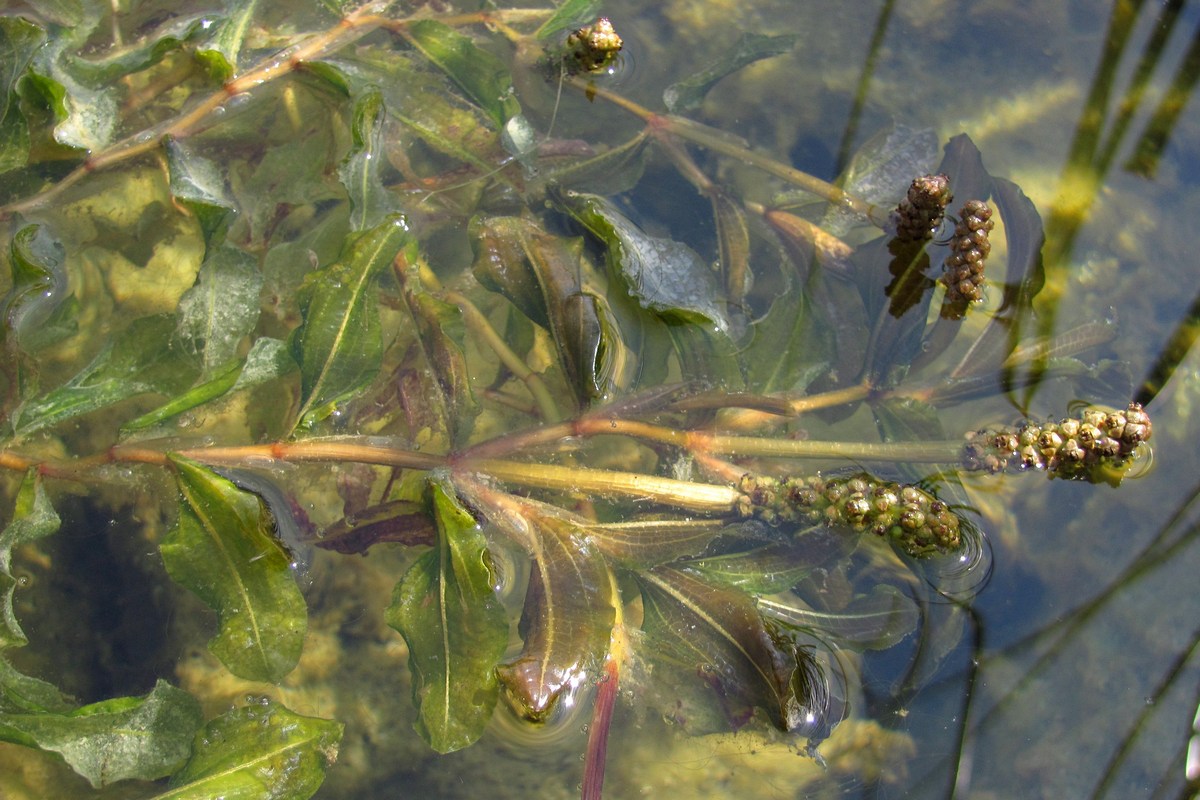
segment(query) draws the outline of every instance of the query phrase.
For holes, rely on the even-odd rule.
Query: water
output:
[[[1184,797],[1185,757],[1200,686],[1197,525],[1200,365],[1188,348],[1198,289],[1200,114],[1192,96],[1200,34],[1200,3],[1016,2],[1005,3],[665,0],[604,4],[630,55],[607,86],[655,111],[661,110],[663,90],[724,54],[742,32],[796,36],[794,48],[720,80],[690,117],[724,132],[719,142],[687,150],[707,176],[740,200],[769,205],[783,186],[736,159],[710,153],[741,145],[826,180],[834,180],[864,145],[888,130],[940,147],[961,132],[972,137],[990,174],[1010,178],[1031,198],[1046,226],[1046,280],[1028,334],[1053,335],[1115,318],[1118,335],[1080,357],[1114,364],[1088,381],[1036,383],[941,411],[945,431],[1065,415],[1073,401],[1122,403],[1141,396],[1154,420],[1153,463],[1117,487],[1048,479],[1040,474],[965,477],[959,494],[990,546],[990,566],[949,585],[945,569],[917,573],[950,590],[951,600],[933,598],[918,636],[864,658],[841,657],[851,716],[819,750],[826,767],[804,755],[805,741],[757,731],[688,738],[641,705],[636,688],[652,685],[654,676],[631,671],[618,699],[608,753],[607,796],[924,798],[1055,797]],[[298,713],[337,718],[348,726],[337,763],[317,797],[578,797],[589,714],[563,711],[535,735],[503,715],[472,748],[436,757],[415,733],[404,645],[382,617],[387,596],[412,557],[377,547],[366,560],[318,552],[308,572],[309,633],[301,666],[269,693]],[[107,587],[91,582],[88,622],[45,611],[17,665],[88,700],[145,690],[152,677],[167,677],[201,697],[209,717],[263,687],[234,680],[202,649],[213,623],[201,606],[165,580],[150,542],[168,525],[155,500],[173,492],[164,479],[139,474],[129,490],[97,488],[89,501],[58,498],[68,529],[51,560],[84,573],[100,565],[160,590],[152,597],[102,602]],[[337,229],[344,219],[320,214],[339,197],[328,175],[308,174],[301,184],[280,182],[295,163],[327,159],[350,139],[347,130],[313,131],[342,97],[304,75],[295,84],[238,97],[238,113],[204,134],[180,131],[180,146],[211,165],[236,164],[225,190],[273,199],[248,210],[232,229],[251,250],[270,242],[263,307],[281,310],[258,332],[284,338],[290,325],[285,294],[314,266],[335,258],[325,227]],[[113,189],[112,210],[88,199],[28,212],[64,233],[68,250],[108,242],[84,255],[83,286],[136,315],[173,309],[202,258],[193,236],[167,237],[153,220],[177,219],[169,193],[128,187],[158,174],[145,166],[86,178]],[[659,150],[636,189],[619,195],[618,207],[650,233],[686,242],[707,261],[717,257],[710,203]],[[517,70],[517,95],[535,130],[615,146],[641,130],[641,121],[612,103],[548,83],[535,70]],[[334,489],[329,469],[307,466],[288,471],[287,484],[309,489],[288,529],[332,524],[347,499],[379,493],[368,469],[341,464]],[[280,401],[264,392],[230,412],[189,415],[187,435],[270,440],[288,435],[269,411]],[[470,264],[461,218],[412,201],[413,226],[435,232],[421,243],[442,278]],[[105,420],[63,433],[74,453],[102,451],[116,435]],[[478,175],[449,175],[409,197],[468,196]],[[69,590],[31,568],[21,587],[48,607]],[[806,421],[812,438],[855,430],[874,438],[869,414],[843,422]],[[114,278],[169,255],[176,270],[157,283]],[[44,368],[48,384],[70,375],[91,357],[86,345]],[[280,164],[239,172],[245,139],[266,145]],[[384,402],[380,415],[338,420],[338,432],[389,433]],[[139,229],[121,210],[121,187],[153,211]],[[629,468],[627,450],[588,451],[598,466]],[[647,375],[624,363],[612,373],[650,385],[680,374]],[[406,84],[382,87],[387,103],[417,90]],[[0,768],[0,795],[25,791]],[[19,764],[27,751],[0,749],[3,763]],[[611,191],[621,194],[630,180],[614,168]],[[55,658],[54,641],[74,642],[74,653]],[[1002,264],[1006,246],[997,232],[993,261]],[[106,539],[91,532],[116,521]],[[48,305],[23,320],[53,315]],[[504,434],[504,418],[485,423]],[[504,188],[490,204],[505,208]],[[499,151],[487,163],[510,163]]]

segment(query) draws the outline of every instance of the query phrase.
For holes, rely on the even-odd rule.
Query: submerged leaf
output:
[[[84,368],[63,386],[48,392],[18,409],[13,425],[18,434],[25,435],[145,393],[175,394],[190,384],[197,372],[195,366],[172,351],[176,322],[173,315],[158,315],[135,320],[110,343]]]
[[[352,127],[353,145],[338,169],[338,176],[347,189],[352,207],[350,221],[353,229],[360,230],[376,226],[389,214],[396,211],[397,203],[394,195],[386,189],[380,175],[380,169],[385,157],[383,150],[383,123],[386,115],[382,95],[377,89],[371,89],[356,100]]]
[[[263,697],[259,702],[230,711],[207,724],[196,736],[193,755],[181,771],[173,776],[168,790],[155,796],[153,800],[210,800],[217,797],[244,800],[305,800],[317,791],[324,779],[326,769],[336,761],[343,725],[334,721],[299,715]]]
[[[607,650],[615,618],[613,587],[603,555],[588,542],[586,522],[557,508],[533,501],[504,496],[477,485],[462,487],[474,504],[489,510],[488,519],[521,546],[533,561],[521,622],[524,645],[517,658],[496,670],[500,679],[521,715],[533,721],[544,721],[561,698],[597,674]]]
[[[744,31],[733,47],[712,64],[687,78],[668,87],[663,94],[664,103],[671,113],[680,113],[698,108],[711,87],[727,76],[754,62],[788,52],[793,49],[798,37],[790,34],[771,36]]]
[[[203,377],[211,377],[216,370],[228,367],[235,357],[240,340],[252,331],[259,317],[259,294],[264,282],[254,259],[242,251],[229,247],[221,247],[209,252],[199,271],[196,284],[181,297],[178,308],[179,332],[183,340],[201,354]]]
[[[189,758],[193,738],[202,721],[199,704],[186,692],[160,680],[148,695],[141,697],[123,697],[99,702],[63,713],[0,713],[0,741],[7,741],[57,754],[96,789],[121,780],[154,780],[171,774]]]
[[[608,249],[610,269],[619,276],[630,293],[643,307],[664,317],[678,321],[707,323],[726,333],[730,326],[721,301],[721,291],[713,272],[694,250],[681,242],[649,235],[618,211],[612,203],[602,197],[568,191],[563,194],[563,202],[572,215],[595,235]]]
[[[734,549],[722,548],[718,553],[685,560],[678,565],[688,567],[708,577],[752,593],[771,594],[789,589],[810,573],[848,554],[853,547],[853,538],[822,524],[795,534],[785,534],[777,529],[754,528],[746,525],[738,539],[742,546]]]
[[[248,679],[275,682],[292,670],[299,658],[307,625],[306,606],[290,570],[291,559],[272,533],[272,523],[259,498],[196,463],[172,455],[181,496],[178,521],[159,546],[167,572],[219,614],[219,631],[208,647],[232,673]]]
[[[306,281],[307,299],[303,306],[304,323],[293,334],[292,347],[301,371],[302,406],[297,416],[296,428],[310,428],[333,412],[338,404],[352,397],[374,379],[381,363],[383,346],[374,289],[376,280],[410,239],[407,224],[402,216],[392,216],[377,227],[351,238],[338,262],[309,276]]]
[[[850,646],[871,649],[885,649],[893,646],[916,629],[920,618],[920,612],[914,601],[894,587],[886,585],[876,585],[869,594],[857,598],[846,607],[835,611],[821,611],[810,608],[796,598],[759,598],[758,605],[766,614],[790,626],[809,629],[823,636],[833,637]]]
[[[470,38],[438,21],[427,19],[417,21],[406,27],[405,32],[412,43],[436,66],[443,71],[489,114],[499,129],[507,120],[520,112],[508,70],[500,60],[489,52],[478,48]]]
[[[55,320],[68,297],[69,286],[66,265],[66,252],[62,243],[42,225],[28,225],[16,232],[12,239],[10,250],[12,282],[7,294],[0,303],[3,327],[0,331],[0,341],[7,341],[30,353],[74,330],[74,323]]]
[[[396,585],[386,622],[402,634],[410,649],[409,666],[413,676],[413,699],[419,710],[415,728],[436,751],[446,753],[464,748],[478,740],[491,717],[500,693],[495,671],[508,643],[508,624],[503,607],[493,591],[494,580],[485,539],[470,514],[460,506],[447,487],[437,482],[430,484],[431,501],[438,525],[438,539],[435,547],[418,559]]]
[[[0,175],[26,165],[30,145],[28,125],[16,101],[16,84],[29,65],[34,54],[45,40],[45,32],[33,23],[18,17],[0,17]]]
[[[41,479],[36,471],[30,471],[25,477],[18,492],[11,520],[0,534],[0,650],[7,647],[24,646],[28,641],[16,618],[13,605],[14,593],[20,581],[12,572],[12,550],[18,546],[51,535],[59,529],[60,519],[45,494]],[[0,710],[5,709],[5,704],[0,701]]]
[[[818,717],[823,725],[827,701],[825,682],[811,655],[792,640],[765,626],[750,595],[736,588],[708,583],[693,573],[665,565],[638,574],[645,608],[646,656],[664,669],[682,672],[681,689],[708,694],[709,703],[718,703],[725,718],[725,728],[745,725],[756,708],[764,710],[774,725],[785,731],[808,729]]]
[[[169,178],[170,192],[175,201],[194,215],[209,246],[218,244],[223,240],[227,228],[237,211],[237,206],[227,186],[220,168],[210,160],[193,152],[185,145],[173,139],[168,139],[164,142]]]
[[[560,32],[577,28],[594,20],[597,16],[602,6],[602,0],[565,0],[550,18],[538,28],[534,35],[537,39],[544,40]]]

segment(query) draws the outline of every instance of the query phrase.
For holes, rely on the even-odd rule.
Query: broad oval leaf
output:
[[[337,404],[353,396],[374,378],[380,366],[383,348],[378,311],[373,290],[377,278],[411,239],[404,218],[397,215],[389,218],[373,229],[352,237],[338,262],[309,276],[306,282],[308,296],[303,308],[304,324],[294,333],[293,350],[301,370],[302,405],[297,416],[296,428],[310,428],[333,412]]]
[[[324,779],[326,769],[336,761],[343,725],[333,721],[296,714],[281,705],[262,698],[260,702],[230,711],[207,724],[196,736],[192,758],[172,779],[169,790],[155,796],[154,800],[209,800],[220,797],[229,800],[305,800],[317,791]]]
[[[0,713],[0,739],[57,754],[96,789],[121,780],[153,780],[167,776],[180,767],[189,757],[193,738],[202,721],[199,703],[186,692],[160,680],[148,695],[141,697],[122,697],[91,704],[68,712]]]
[[[400,632],[409,647],[409,667],[413,677],[413,697],[419,713],[414,727],[437,752],[447,753],[472,745],[482,734],[493,713],[500,692],[495,672],[508,643],[508,624],[503,606],[493,591],[494,581],[486,542],[473,517],[454,498],[449,487],[434,481],[429,490],[438,528],[437,544],[414,563],[396,586],[386,617],[388,624]]]
[[[208,647],[233,674],[252,680],[277,682],[297,665],[307,626],[306,605],[290,571],[291,558],[272,534],[272,522],[258,497],[200,465],[177,456],[171,457],[181,495],[178,521],[159,546],[163,561],[170,576],[215,610],[219,618],[219,631]]]

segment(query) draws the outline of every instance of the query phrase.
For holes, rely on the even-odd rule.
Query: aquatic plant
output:
[[[4,16],[3,206],[10,277],[4,303],[3,450],[12,515],[1,537],[0,740],[57,754],[93,785],[170,778],[160,797],[311,796],[336,756],[343,726],[260,700],[205,720],[197,697],[161,679],[149,694],[78,703],[50,682],[19,671],[21,558],[32,558],[61,524],[55,508],[78,486],[109,510],[138,494],[147,519],[169,474],[175,515],[166,532],[132,524],[114,534],[155,544],[167,574],[217,614],[209,650],[233,676],[278,685],[304,656],[308,614],[302,588],[312,548],[354,556],[387,547],[407,552],[385,616],[407,647],[417,731],[442,754],[474,745],[496,713],[548,727],[595,688],[582,793],[600,796],[608,730],[620,693],[692,733],[771,726],[814,755],[857,692],[845,667],[859,650],[889,647],[917,630],[931,593],[955,598],[987,572],[987,548],[955,479],[965,471],[1022,471],[1116,485],[1150,439],[1150,421],[1112,365],[1078,359],[1114,334],[1099,322],[1047,339],[1021,336],[1042,281],[1040,216],[1018,185],[989,174],[969,137],[950,139],[939,164],[930,135],[897,127],[865,146],[835,186],[686,116],[722,78],[792,46],[786,37],[747,37],[693,78],[668,87],[659,113],[605,83],[619,67],[622,39],[594,2],[571,0],[556,9],[514,8],[454,14],[382,4],[261,22],[252,3],[215,15],[115,19],[89,7]],[[989,428],[957,406],[1051,379],[1106,393],[1116,408]],[[639,195],[651,152],[696,191],[711,212],[712,237],[632,213],[621,198]],[[982,281],[996,219],[1003,224],[1004,256]],[[954,642],[942,641],[913,671],[928,671]],[[728,163],[754,171],[756,179],[717,178]]]

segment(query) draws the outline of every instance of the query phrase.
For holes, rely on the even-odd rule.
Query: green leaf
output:
[[[575,29],[595,20],[603,4],[602,0],[565,0],[554,13],[534,34],[537,39],[544,40],[560,32]]]
[[[604,524],[595,523],[587,526],[588,539],[607,556],[633,568],[645,568],[699,554],[728,527],[724,520],[695,519],[673,520],[668,519]]]
[[[777,529],[749,529],[741,544],[748,545],[715,554],[684,560],[678,566],[688,567],[708,577],[752,593],[771,594],[787,590],[813,571],[846,556],[853,547],[854,539],[821,524],[795,535],[785,534]]]
[[[193,738],[202,721],[199,704],[186,692],[160,680],[148,695],[140,698],[124,697],[99,702],[64,713],[0,713],[0,739],[57,754],[96,789],[121,780],[153,780],[167,776],[180,767],[189,757]]]
[[[808,629],[818,633],[823,637],[833,637],[850,646],[871,649],[885,649],[893,646],[915,630],[920,620],[920,612],[915,602],[896,588],[888,585],[876,585],[870,594],[858,597],[845,608],[834,611],[821,611],[810,608],[795,598],[760,598],[757,605],[764,613],[790,626]]]
[[[145,393],[175,394],[193,382],[197,373],[195,366],[172,350],[176,322],[173,315],[158,315],[135,320],[99,353],[88,365],[65,384],[22,406],[14,416],[13,429],[22,436]]]
[[[28,67],[34,54],[45,40],[45,31],[20,17],[0,17],[0,174],[22,167],[27,163],[30,143],[28,124],[17,103],[16,84]]]
[[[252,680],[276,682],[293,669],[300,656],[307,624],[305,604],[289,568],[291,558],[272,534],[273,525],[258,497],[194,462],[172,455],[181,496],[178,521],[159,546],[168,574],[218,613],[220,630],[208,646],[233,674]]]
[[[511,77],[505,65],[494,55],[477,47],[471,39],[443,23],[433,20],[420,20],[406,27],[406,34],[415,47],[432,63],[444,72],[485,110],[499,129],[510,118],[521,112],[513,91]]]
[[[315,794],[324,780],[326,769],[336,761],[344,726],[338,722],[295,714],[283,706],[263,698],[259,703],[235,709],[211,721],[196,735],[193,755],[184,767],[172,777],[169,790],[155,796],[154,800],[210,800],[215,797],[230,800],[303,800]]]
[[[755,708],[764,710],[775,725],[786,732],[809,725],[812,714],[823,716],[826,699],[818,667],[807,652],[765,625],[749,595],[738,589],[704,581],[696,574],[664,565],[638,574],[645,606],[645,656],[655,662],[655,670],[673,671],[683,694],[677,701],[687,704],[683,697],[701,695],[696,708],[719,703],[727,728],[745,724]]]
[[[218,244],[223,240],[227,228],[236,211],[236,203],[230,194],[220,168],[213,162],[193,152],[185,145],[173,139],[167,139],[163,145],[166,152],[170,192],[176,201],[194,214],[202,230],[206,243],[210,246]]]
[[[309,276],[306,282],[307,297],[302,310],[304,320],[293,336],[293,351],[301,371],[302,406],[297,416],[296,428],[310,428],[333,412],[337,404],[352,397],[373,380],[379,369],[383,350],[378,309],[374,290],[377,278],[411,239],[404,218],[398,215],[390,217],[377,227],[351,237],[338,262]]]
[[[39,679],[25,675],[19,672],[0,655],[0,715],[12,713],[67,713],[76,705],[55,686]]]
[[[648,235],[616,209],[614,205],[602,197],[568,191],[562,195],[566,209],[608,248],[610,269],[620,276],[631,295],[646,309],[678,321],[709,323],[726,333],[729,326],[720,298],[721,291],[714,274],[695,251],[681,242]]]
[[[471,387],[470,373],[465,354],[466,328],[459,308],[421,290],[415,263],[404,275],[404,298],[413,318],[418,335],[418,344],[423,354],[425,363],[436,384],[436,393],[441,419],[454,446],[466,442],[480,408]]]
[[[794,35],[769,36],[744,31],[732,48],[712,64],[687,78],[668,87],[663,94],[664,103],[672,113],[681,113],[698,108],[711,87],[727,76],[756,61],[789,52],[793,49],[798,37]]]
[[[137,42],[129,46],[112,49],[112,53],[92,58],[85,58],[69,51],[63,54],[63,62],[75,79],[92,88],[100,88],[118,81],[124,77],[151,67],[170,53],[178,50],[188,43],[205,38],[211,29],[213,21],[211,17],[191,16],[170,18],[153,30],[145,32]]]
[[[10,248],[12,279],[11,287],[0,305],[3,316],[3,329],[0,333],[0,342],[14,334],[16,343],[29,353],[69,333],[72,325],[56,319],[58,311],[66,300],[69,286],[65,264],[66,252],[61,242],[42,225],[29,225],[22,228],[13,236]]]
[[[582,405],[607,396],[620,384],[628,357],[625,345],[604,299],[594,292],[585,290],[591,270],[582,253],[582,240],[551,235],[529,220],[515,217],[495,217],[473,221],[471,231],[477,253],[473,272],[484,286],[502,293],[528,317],[551,333],[565,374]]]
[[[436,752],[447,753],[469,746],[481,736],[491,717],[499,695],[495,668],[502,658],[508,642],[508,624],[504,609],[493,590],[494,580],[487,543],[471,515],[457,503],[447,487],[435,481],[429,489],[439,532],[436,546],[419,558],[396,586],[387,614],[387,623],[402,634],[410,649],[409,666],[413,676],[413,696],[419,712],[415,728]]]
[[[36,470],[32,470],[26,474],[19,490],[10,522],[0,534],[0,650],[7,647],[24,646],[28,641],[15,616],[13,602],[15,591],[20,582],[12,571],[12,551],[18,546],[51,535],[59,529],[60,519],[48,499]]]
[[[602,552],[590,546],[588,522],[547,504],[504,497],[501,501],[476,503],[489,509],[488,519],[522,547],[533,561],[520,627],[524,645],[518,657],[497,669],[499,679],[526,719],[541,722],[549,716],[564,693],[569,694],[587,678],[596,676],[609,646],[615,614],[612,584]],[[481,487],[480,492],[491,495],[491,491]]]
[[[353,143],[350,151],[339,167],[338,176],[347,189],[352,206],[350,221],[355,231],[374,227],[397,208],[396,197],[386,189],[380,176],[380,169],[385,157],[383,150],[383,125],[386,114],[382,96],[377,89],[372,88],[356,100],[352,127]]]
[[[196,53],[196,58],[207,67],[209,73],[216,81],[225,82],[237,73],[238,59],[246,34],[258,5],[258,0],[224,0],[224,8],[227,18],[221,23],[216,35],[207,48],[199,49]]]
[[[240,341],[254,329],[260,313],[260,293],[263,281],[255,260],[243,251],[226,246],[209,252],[199,271],[196,284],[181,297],[178,307],[179,333],[182,340],[200,354],[202,377],[207,378],[230,364],[235,359]]]

